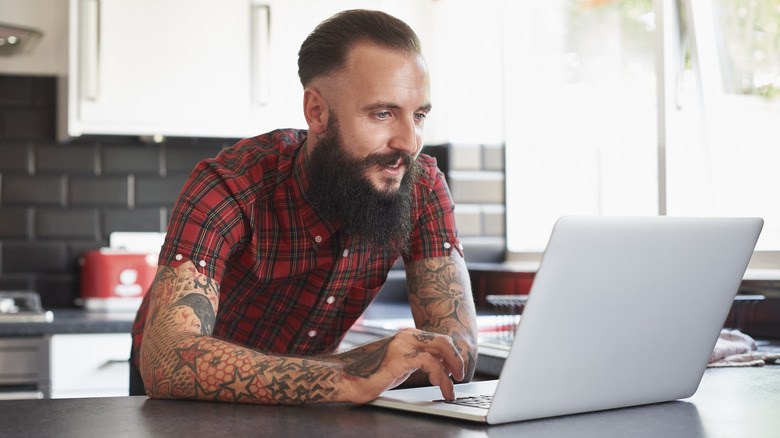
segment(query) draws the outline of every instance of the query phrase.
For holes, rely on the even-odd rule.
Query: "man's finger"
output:
[[[465,364],[463,359],[449,336],[428,332],[421,331],[416,329],[406,329],[399,333],[401,339],[418,348],[439,358],[443,361],[445,369],[458,380],[462,380],[465,376]]]
[[[443,397],[447,400],[453,400],[455,399],[453,382],[450,379],[448,374],[439,361],[432,357],[428,356],[429,360],[425,360],[420,369],[428,374],[429,381],[433,386],[437,386],[439,387]]]

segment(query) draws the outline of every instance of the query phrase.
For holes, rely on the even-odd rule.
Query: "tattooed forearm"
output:
[[[343,375],[339,363],[268,355],[211,337],[214,329],[219,298],[219,285],[204,274],[199,273],[190,261],[175,268],[160,267],[151,291],[151,304],[145,328],[139,359],[141,371],[148,396],[156,398],[187,398],[224,401],[275,404],[283,403],[292,404],[337,400]]]
[[[376,348],[370,351],[362,353],[359,359],[353,362],[348,364],[344,367],[344,371],[349,375],[359,377],[367,378],[376,372],[380,367],[385,358],[387,351],[387,347],[393,339],[392,337],[381,340],[377,343],[373,344]]]
[[[428,331],[446,334],[452,337],[459,351],[466,362],[467,376],[472,375],[476,364],[476,316],[468,273],[465,263],[461,257],[455,255],[448,257],[442,257],[419,260],[411,263],[407,266],[407,287],[414,318],[418,328]]]
[[[473,328],[474,310],[468,276],[465,266],[458,266],[457,262],[447,258],[423,259],[410,265],[407,274],[407,281],[410,298],[417,306],[418,313],[415,318],[421,317],[426,328],[442,328],[446,330],[469,329]]]

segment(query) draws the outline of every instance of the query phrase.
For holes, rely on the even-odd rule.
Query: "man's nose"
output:
[[[408,120],[399,120],[396,124],[394,133],[389,145],[392,148],[400,151],[407,155],[416,155],[420,148],[421,138],[422,132],[415,122],[413,117]]]

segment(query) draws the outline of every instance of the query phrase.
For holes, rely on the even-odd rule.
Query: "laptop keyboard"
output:
[[[488,409],[492,403],[493,395],[482,395],[478,396],[459,397],[452,401],[442,400],[448,404],[452,404],[473,407]]]

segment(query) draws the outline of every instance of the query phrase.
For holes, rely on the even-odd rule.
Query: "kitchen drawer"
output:
[[[130,334],[121,334],[73,334],[53,336],[51,342],[51,372],[52,398],[67,398],[121,396],[129,395],[129,356],[132,342]]]

